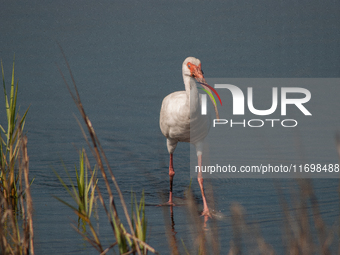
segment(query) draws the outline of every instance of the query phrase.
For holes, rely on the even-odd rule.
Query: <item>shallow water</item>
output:
[[[7,84],[9,83],[13,54],[16,59],[15,73],[19,83],[19,99],[22,111],[30,105],[26,126],[30,164],[30,175],[35,178],[32,190],[34,206],[35,244],[36,254],[88,254],[95,251],[70,227],[70,223],[77,220],[73,212],[51,196],[56,196],[67,199],[67,195],[51,169],[64,173],[61,159],[71,171],[78,160],[76,148],[86,146],[74,116],[80,118],[58,70],[58,65],[70,81],[58,43],[63,47],[75,78],[85,108],[99,137],[125,197],[129,202],[131,189],[139,193],[144,189],[146,196],[149,238],[149,243],[163,254],[170,254],[165,234],[164,208],[152,206],[162,202],[162,198],[168,194],[168,156],[165,140],[159,129],[158,119],[162,99],[171,92],[184,89],[181,72],[181,63],[189,54],[201,58],[205,77],[339,77],[339,3],[302,1],[298,3],[264,1],[261,5],[250,1],[239,1],[235,3],[195,1],[191,2],[179,1],[175,3],[154,1],[117,3],[108,1],[73,3],[54,1],[37,1],[33,3],[16,1],[3,3],[0,12],[0,57],[3,61]],[[282,233],[283,217],[274,181],[270,179],[218,179],[205,181],[206,187],[212,186],[216,211],[222,217],[217,221],[221,251],[229,250],[232,231],[229,206],[236,200],[245,208],[247,221],[259,223],[263,237],[279,252],[283,254]],[[338,180],[318,179],[313,182],[323,217],[328,226],[337,224],[339,213],[339,201],[337,196]],[[183,193],[190,183],[189,166],[189,144],[178,144],[174,161],[176,173],[174,181],[174,196],[178,199],[184,199]],[[174,207],[173,221],[178,245],[182,251],[181,239],[191,245],[190,227],[185,206]],[[98,205],[100,235],[107,244],[114,238],[103,213]],[[295,185],[294,180],[281,180],[287,198]],[[198,183],[194,179],[192,185],[197,201],[202,204]],[[2,124],[5,116],[3,108],[0,118]],[[0,106],[5,103],[0,96]]]

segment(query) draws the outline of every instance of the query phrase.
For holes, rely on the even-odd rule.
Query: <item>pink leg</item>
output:
[[[202,216],[207,216],[211,217],[208,206],[206,200],[205,193],[204,195],[203,179],[202,174],[200,171],[198,174],[198,181],[200,188],[202,196],[203,202],[203,209]],[[198,165],[200,168],[198,169],[201,169],[202,161],[202,155],[198,155]]]
[[[174,154],[170,153],[169,171],[170,187],[169,199],[168,204],[173,205],[174,205],[173,200],[173,191],[172,193],[173,187],[173,178],[175,174],[175,172],[173,168],[173,155]]]

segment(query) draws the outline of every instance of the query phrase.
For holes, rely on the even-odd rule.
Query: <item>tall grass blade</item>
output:
[[[76,105],[81,115],[87,129],[92,144],[88,143],[91,151],[97,163],[100,172],[104,181],[106,189],[110,202],[109,206],[106,205],[103,198],[98,185],[96,187],[98,197],[105,211],[113,231],[120,250],[120,252],[126,251],[127,252],[137,252],[137,254],[142,254],[138,246],[142,243],[147,250],[154,251],[150,246],[146,244],[137,237],[129,214],[125,202],[124,198],[111,169],[104,151],[95,132],[91,122],[86,114],[80,98],[76,84],[72,72],[62,48],[59,45],[72,81],[74,91],[73,93],[62,72],[58,66],[58,68],[70,94]],[[108,171],[110,177],[118,194],[119,200],[122,206],[123,211],[131,233],[128,233],[125,229],[119,217],[113,194],[106,171]],[[129,243],[129,238],[132,239],[134,250],[130,250],[128,243]],[[85,140],[88,142],[87,137],[83,131]]]

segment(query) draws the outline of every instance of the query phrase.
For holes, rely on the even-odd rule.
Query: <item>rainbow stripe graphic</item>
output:
[[[199,82],[200,84],[205,86],[209,88],[209,89],[215,93],[218,98],[221,105],[222,107],[222,102],[220,97],[216,90],[212,87],[209,85],[208,84]],[[203,88],[198,88],[206,92],[210,97],[214,103],[214,106],[217,107],[217,104],[215,99],[212,93],[209,91]]]

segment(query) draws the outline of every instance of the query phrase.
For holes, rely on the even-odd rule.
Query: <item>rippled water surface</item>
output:
[[[170,220],[167,208],[156,207],[168,193],[168,156],[165,140],[159,129],[159,112],[162,99],[171,92],[184,89],[180,65],[186,57],[191,55],[201,59],[205,77],[285,78],[290,77],[339,77],[340,64],[339,59],[339,3],[331,1],[274,2],[270,1],[207,2],[203,1],[125,1],[85,1],[79,2],[51,1],[8,1],[1,4],[0,13],[0,57],[3,62],[7,85],[9,81],[14,52],[16,77],[19,81],[19,100],[22,110],[30,106],[26,127],[30,165],[30,176],[36,178],[32,187],[34,208],[35,244],[36,254],[87,254],[96,252],[69,226],[78,220],[71,210],[56,200],[53,195],[68,200],[68,196],[54,174],[53,169],[64,176],[62,160],[69,170],[73,170],[78,158],[76,149],[86,145],[76,121],[79,115],[58,70],[58,66],[66,75],[66,79],[70,82],[58,42],[64,50],[75,78],[86,111],[90,118],[125,197],[129,202],[131,189],[140,194],[144,188],[146,195],[149,243],[163,254],[170,254],[165,233],[165,222]],[[230,218],[230,205],[236,201],[244,207],[248,222],[259,224],[262,235],[279,253],[283,253],[283,214],[277,193],[277,183],[270,179],[212,179],[204,183],[213,189],[221,251],[229,250],[232,237],[232,226]],[[339,223],[338,179],[317,179],[313,181],[323,218],[329,227]],[[185,189],[190,185],[189,164],[189,144],[179,144],[175,153],[174,197],[181,202]],[[174,207],[173,221],[179,248],[183,250],[181,239],[190,246],[192,242],[187,210],[185,206]],[[99,232],[104,243],[111,243],[114,236],[99,205]],[[280,180],[280,184],[287,199],[296,188],[295,180]],[[201,197],[197,182],[193,179],[192,186],[196,200],[202,205]],[[325,113],[325,121],[337,118],[337,111]],[[4,107],[0,107],[0,122],[5,121]],[[246,149],[248,141],[239,141]],[[4,106],[4,100],[0,96],[0,105]]]

